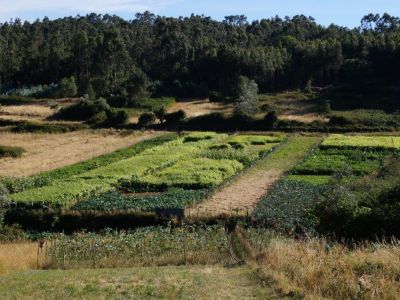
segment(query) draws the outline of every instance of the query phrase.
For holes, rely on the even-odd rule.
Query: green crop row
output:
[[[341,173],[345,172],[357,175],[363,175],[371,173],[375,170],[377,170],[381,164],[382,157],[375,159],[364,158],[353,155],[346,155],[346,153],[340,154],[329,153],[324,150],[318,150],[303,162],[296,166],[292,171],[293,174],[302,175],[332,175],[336,173]]]
[[[153,211],[156,209],[182,209],[188,205],[199,201],[208,195],[209,191],[207,190],[194,190],[172,189],[164,193],[149,195],[123,195],[120,193],[115,191],[111,191],[103,193],[94,193],[85,199],[74,205],[71,209],[79,211],[97,211],[101,212],[121,210],[122,211],[128,210]]]
[[[135,178],[128,184],[123,184],[123,186],[129,186],[131,191],[162,191],[172,187],[177,187],[189,189],[198,189],[211,188],[217,186],[227,179],[235,175],[243,169],[244,165],[235,160],[222,159],[216,160],[205,158],[195,158],[193,159],[181,160],[178,162],[155,173]]]
[[[400,150],[400,136],[355,136],[336,134],[332,134],[326,139],[324,141],[321,146],[324,147],[356,148],[362,148],[385,149],[393,149]]]

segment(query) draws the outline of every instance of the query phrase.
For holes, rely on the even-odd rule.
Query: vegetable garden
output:
[[[281,179],[271,192],[260,202],[253,213],[254,219],[260,224],[293,234],[321,230],[323,226],[328,226],[337,233],[338,227],[351,226],[343,223],[346,218],[352,218],[360,214],[366,214],[374,210],[374,205],[378,205],[374,197],[379,197],[380,193],[385,192],[389,189],[396,170],[384,171],[392,165],[396,165],[400,152],[400,136],[364,136],[330,135],[313,151],[302,161],[297,164],[285,177]],[[340,216],[336,211],[335,220],[326,221],[324,213],[332,215],[335,207],[343,209]],[[374,182],[381,182],[380,187],[376,188]],[[366,195],[365,190],[369,190],[370,195]],[[371,200],[365,200],[369,196]]]

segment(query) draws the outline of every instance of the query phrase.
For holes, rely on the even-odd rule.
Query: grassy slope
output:
[[[248,267],[229,269],[218,267],[163,267],[158,268],[110,269],[95,270],[45,271],[35,271],[10,275],[0,278],[0,299],[7,299],[122,299],[148,299],[152,298],[175,299],[261,299],[267,298],[266,291],[257,282],[256,278]]]

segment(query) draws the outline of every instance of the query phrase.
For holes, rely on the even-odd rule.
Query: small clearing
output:
[[[291,136],[288,140],[281,145],[272,153],[265,158],[261,160],[253,167],[246,171],[234,181],[218,191],[206,201],[194,207],[186,209],[186,215],[205,217],[217,217],[223,215],[227,215],[238,214],[243,215],[251,212],[256,204],[260,201],[275,184],[282,175],[293,167],[298,162],[315,146],[321,141],[321,137]]]
[[[228,114],[232,112],[233,106],[230,104],[211,102],[208,100],[192,100],[188,101],[180,101],[175,103],[172,107],[168,109],[168,112],[175,112],[179,110],[184,110],[188,117],[195,117],[207,114],[219,112],[219,113]]]
[[[0,279],[0,299],[6,299],[264,299],[268,298],[267,289],[261,286],[256,277],[248,267],[234,268],[229,269],[218,266],[208,266],[180,267],[170,266],[168,267],[134,268],[128,269],[104,269],[90,270],[86,269],[76,270],[34,271],[5,276]]]
[[[280,119],[287,120],[291,120],[300,122],[309,123],[316,121],[326,122],[327,120],[322,116],[313,111],[315,110],[315,105],[311,99],[300,100],[292,99],[286,99],[280,101],[279,106],[285,107],[285,111],[280,115]]]
[[[163,134],[159,132],[130,132],[111,130],[92,131],[91,130],[60,134],[18,134],[6,132],[0,132],[0,142],[3,146],[18,147],[23,147],[26,151],[21,158],[8,158],[0,159],[0,176],[27,176],[80,162],[130,146],[141,141],[159,136]]]

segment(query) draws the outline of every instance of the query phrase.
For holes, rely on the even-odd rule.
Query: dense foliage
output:
[[[83,95],[93,88],[96,96],[124,95],[144,97],[148,94],[170,94],[182,96],[204,96],[213,91],[231,96],[235,94],[239,77],[243,75],[256,82],[261,92],[308,86],[312,83],[322,85],[340,82],[358,86],[378,79],[388,85],[398,82],[400,35],[400,19],[387,15],[370,15],[363,18],[360,28],[350,29],[333,25],[326,27],[318,25],[312,17],[298,16],[284,19],[277,17],[248,22],[245,16],[229,16],[220,22],[204,16],[193,15],[187,18],[170,18],[158,16],[145,12],[128,21],[115,16],[90,14],[86,16],[68,17],[52,21],[47,18],[30,23],[18,19],[0,25],[0,62],[1,88],[6,91],[23,86],[61,84],[67,85],[67,95],[74,95],[74,87],[67,84],[73,75],[76,80],[79,94]]]
[[[258,205],[253,213],[255,220],[261,225],[274,228],[287,233],[303,233],[313,231],[317,223],[317,218],[311,214],[313,209],[321,198],[327,188],[323,185],[317,185],[295,180],[281,180],[274,188]]]
[[[164,193],[149,195],[131,194],[133,195],[123,195],[120,193],[115,191],[111,191],[99,194],[95,193],[84,200],[79,202],[71,208],[74,210],[83,211],[105,211],[128,210],[149,211],[153,211],[157,209],[182,209],[186,206],[203,199],[208,194],[208,190],[194,190],[172,189]]]

